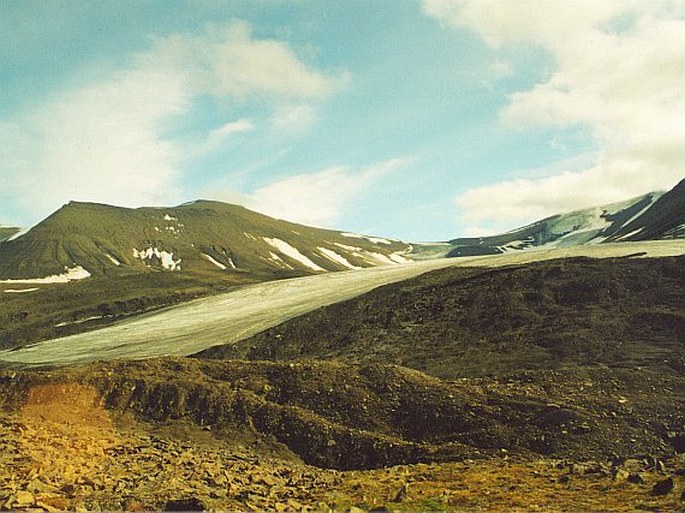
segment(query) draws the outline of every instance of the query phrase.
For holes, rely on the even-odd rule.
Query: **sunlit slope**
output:
[[[114,275],[156,271],[171,272],[211,269],[229,272],[249,272],[271,270],[300,274],[360,268],[408,261],[404,255],[411,247],[402,242],[304,226],[264,216],[240,206],[210,201],[198,201],[171,208],[145,208],[131,209],[99,204],[70,202],[25,234],[0,246],[0,279],[31,279],[64,274],[73,268],[86,270],[80,275]]]

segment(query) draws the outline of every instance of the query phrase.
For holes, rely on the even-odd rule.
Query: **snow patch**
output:
[[[360,247],[346,245],[339,243],[333,243],[337,246],[348,251],[357,252],[362,251],[362,248]]]
[[[178,221],[178,218],[170,216],[171,215],[165,214],[164,219],[166,221]]]
[[[257,239],[256,237],[246,232],[243,232],[243,235],[247,238],[251,240],[256,241]]]
[[[105,253],[105,255],[114,265],[119,266],[121,265],[121,262],[113,256],[111,254]]]
[[[618,238],[617,240],[622,240],[630,237],[639,233],[644,230],[644,227],[641,227],[626,234]]]
[[[3,242],[7,242],[15,240],[26,234],[30,229],[31,228],[26,228],[20,230],[14,234],[10,237],[4,240]]]
[[[16,279],[0,280],[0,283],[44,284],[55,283],[65,283],[72,281],[84,279],[89,277],[92,275],[88,271],[81,266],[78,265],[70,269],[70,268],[65,267],[65,273],[58,275],[53,275],[40,278]]]
[[[221,269],[224,270],[228,269],[229,267],[218,261],[208,254],[202,253],[202,255],[212,263]],[[228,257],[228,261],[230,268],[235,269],[236,269],[236,266],[230,257]]]
[[[390,254],[389,257],[392,261],[398,264],[403,264],[412,262],[412,260],[407,258],[400,252],[397,252]]]
[[[372,243],[377,244],[382,244],[389,245],[393,244],[393,241],[383,238],[375,237],[364,235],[353,233],[341,233],[342,236],[350,238],[359,238],[364,239]]]
[[[106,316],[92,316],[90,317],[73,321],[65,321],[54,325],[54,327],[62,327],[70,325],[79,324],[80,324],[93,320],[98,320],[103,318]]]
[[[362,254],[362,256],[367,257],[372,259],[372,263],[388,264],[393,265],[397,263],[387,256],[383,254],[375,252],[367,251]]]
[[[269,252],[271,260],[277,263],[283,267],[290,269],[293,269],[293,267],[281,259],[280,256],[275,253],[271,252]]]
[[[367,262],[373,265],[383,264],[381,265],[398,264],[402,264],[412,262],[414,261],[405,257],[406,251],[391,253],[393,254],[387,255],[376,252],[364,250],[364,248],[337,243],[333,243],[337,246],[352,253],[352,255],[363,259]]]
[[[604,217],[609,213],[603,208],[599,207],[594,209],[588,209],[563,216],[556,222],[550,226],[552,232],[561,236],[561,238],[569,237],[573,237],[580,233],[593,231],[600,233],[613,224]]]
[[[322,247],[318,247],[318,249],[325,257],[346,267],[350,269],[360,269],[362,268],[351,263],[343,256],[339,254],[332,250]]]
[[[7,289],[3,291],[6,293],[24,293],[31,292],[39,290],[38,286],[33,288],[19,289]]]
[[[391,245],[393,242],[387,239],[375,237],[365,236],[364,238],[370,242],[374,243],[375,244],[380,244]]]
[[[168,252],[164,250],[160,250],[156,247],[148,247],[147,249],[139,251],[135,247],[133,250],[133,254],[134,258],[139,258],[142,260],[149,260],[155,257],[160,260],[162,267],[168,270],[175,271],[181,271],[181,267],[180,264],[182,260],[181,259],[175,260],[172,252]]]
[[[649,210],[660,196],[655,197],[657,198],[652,197],[651,200],[646,207],[645,207],[632,217],[623,224],[623,226],[627,226],[631,223],[636,219],[643,215],[647,210]]]
[[[282,254],[296,260],[312,270],[319,271],[326,271],[326,269],[322,268],[300,252],[300,251],[286,242],[280,239],[263,237],[263,240],[276,249]]]

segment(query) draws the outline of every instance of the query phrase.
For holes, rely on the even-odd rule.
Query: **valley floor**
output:
[[[685,507],[685,375],[683,371],[683,258],[602,260],[576,259],[500,269],[444,269],[310,314],[240,344],[191,358],[178,356],[274,325],[279,318],[321,306],[326,298],[352,297],[390,277],[393,282],[431,268],[458,265],[498,266],[589,253],[597,257],[683,254],[683,241],[676,244],[618,245],[424,263],[349,273],[336,273],[229,289],[227,293],[152,313],[100,330],[0,353],[0,501],[0,510],[41,511],[316,511],[360,513],[367,511],[682,511]],[[43,370],[32,368],[48,362],[59,364]]]

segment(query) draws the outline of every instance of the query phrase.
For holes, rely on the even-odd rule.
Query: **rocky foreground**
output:
[[[511,460],[505,457],[455,463],[407,465],[368,471],[340,471],[319,469],[296,462],[260,456],[248,447],[227,446],[198,432],[192,440],[181,440],[176,436],[143,434],[141,426],[115,427],[93,410],[88,423],[74,423],[66,419],[46,419],[15,415],[0,417],[0,508],[6,510],[58,511],[143,510],[338,511],[447,511],[451,510],[564,511],[682,511],[685,458],[664,462],[651,458],[609,462],[573,462],[549,459]]]
[[[525,373],[505,379],[465,379],[449,382],[396,366],[351,366],[319,362],[280,363],[227,361],[215,362],[168,358],[138,362],[112,362],[56,371],[0,372],[0,509],[46,511],[69,510],[412,511],[472,510],[543,511],[681,511],[685,506],[685,439],[683,431],[683,378],[648,373],[591,369],[549,373]]]

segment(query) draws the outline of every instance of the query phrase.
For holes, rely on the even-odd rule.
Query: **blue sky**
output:
[[[29,0],[0,3],[0,223],[30,226],[70,200],[105,202],[124,206],[173,205],[201,197],[232,202],[275,216],[307,224],[413,240],[437,240],[506,230],[553,213],[605,203],[672,186],[684,175],[685,145],[685,1],[447,0],[255,0],[119,1],[115,2]]]

